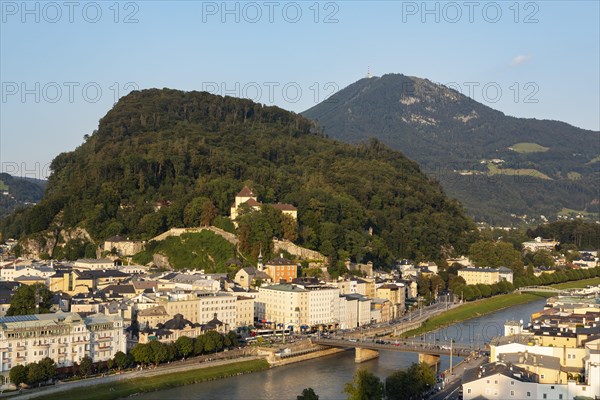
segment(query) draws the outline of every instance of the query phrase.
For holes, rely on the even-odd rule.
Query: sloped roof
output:
[[[278,210],[283,211],[297,211],[297,208],[294,206],[290,204],[282,203],[274,203],[276,204],[272,204],[272,207]]]
[[[103,289],[102,288],[102,292],[106,293],[123,294],[135,294],[136,292],[133,285],[129,284],[124,284],[126,285],[110,285]]]
[[[281,254],[280,257],[275,258],[267,262],[266,265],[297,265],[290,260],[285,258],[284,258]]]
[[[156,306],[146,309],[145,309],[138,311],[138,316],[159,316],[168,315],[164,306]]]
[[[247,186],[244,186],[242,190],[235,196],[238,197],[254,197],[255,195],[251,189]]]
[[[252,198],[251,198],[244,203],[251,207],[258,207],[262,206],[262,203],[261,203],[256,200]]]
[[[185,319],[182,314],[176,314],[173,318],[169,320],[164,323],[164,328],[170,330],[181,330],[185,329],[186,326],[194,326],[194,323],[189,320]]]

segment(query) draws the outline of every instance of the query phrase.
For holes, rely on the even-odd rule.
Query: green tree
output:
[[[545,266],[550,267],[554,266],[555,265],[552,253],[546,250],[538,250],[532,254],[532,262],[535,267]]]
[[[196,355],[200,355],[204,353],[205,343],[206,345],[206,340],[205,335],[199,335],[194,342],[194,354]]]
[[[218,211],[214,205],[211,201],[207,199],[203,202],[201,211],[200,220],[200,226],[210,226],[215,218],[217,217]]]
[[[424,363],[413,363],[408,369],[396,371],[386,378],[385,388],[387,400],[410,400],[421,399],[424,392],[430,389],[435,382],[435,374],[432,368]]]
[[[27,382],[28,385],[33,386],[42,382],[45,380],[45,373],[44,368],[37,363],[32,363],[28,365]]]
[[[205,340],[204,345],[204,352],[206,353],[217,352],[223,349],[224,342],[221,334],[215,331],[208,331],[203,335]]]
[[[138,343],[132,348],[131,353],[135,362],[140,363],[142,366],[151,363],[153,360],[153,356],[152,351],[149,344],[142,344]]]
[[[9,375],[10,381],[18,387],[21,383],[26,383],[28,378],[28,367],[26,366],[20,365],[16,365],[10,369]]]
[[[319,400],[319,397],[312,388],[307,388],[303,389],[302,394],[297,396],[297,400]]]
[[[523,263],[520,252],[513,247],[510,243],[500,242],[479,241],[472,244],[469,249],[469,258],[477,267],[492,267],[496,268],[501,266],[505,266],[511,269],[516,276],[520,276],[524,275]]]
[[[186,336],[180,336],[175,343],[178,351],[181,355],[185,358],[194,351],[194,344],[193,339],[190,338]]]
[[[81,359],[79,366],[79,374],[84,377],[85,377],[92,374],[93,370],[93,363],[92,359],[88,356],[87,355]]]
[[[360,368],[354,375],[353,380],[345,384],[344,391],[347,395],[347,400],[382,400],[384,393],[384,386],[380,379],[375,375],[364,368]]]
[[[224,346],[229,348],[230,347],[234,347],[238,346],[238,336],[235,331],[230,331],[225,335],[224,340]]]
[[[41,314],[50,312],[52,293],[43,283],[37,283],[32,285],[23,285],[18,288],[12,298],[10,307],[7,311],[7,316],[26,315],[36,314],[36,312]],[[40,308],[36,307],[37,304]]]
[[[126,354],[121,351],[117,351],[119,352],[115,353],[114,360],[116,366],[120,371],[128,366],[128,359]]]
[[[210,203],[210,199],[204,197],[200,197],[194,199],[184,207],[183,220],[184,224],[189,227],[196,227],[202,225],[203,210],[206,203]]]
[[[149,344],[149,348],[152,356],[152,360],[156,366],[163,362],[167,362],[169,354],[166,346],[164,343],[157,341],[151,341]]]
[[[39,366],[40,365],[44,373],[44,380],[46,381],[51,379],[55,377],[56,371],[56,365],[53,359],[49,358],[50,357],[45,357],[45,358],[39,361]]]

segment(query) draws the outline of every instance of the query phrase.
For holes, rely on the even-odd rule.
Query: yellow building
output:
[[[505,267],[495,268],[484,268],[469,267],[458,270],[458,275],[464,279],[467,285],[473,285],[480,284],[491,285],[499,282],[503,280],[513,283],[513,274],[511,269]]]
[[[257,201],[257,197],[251,189],[245,186],[235,197],[235,203],[231,207],[230,211],[231,215],[231,219],[235,221],[239,213],[238,208],[243,204],[247,205],[253,210],[259,210],[263,204]],[[290,204],[280,203],[273,204],[264,204],[269,205],[294,219],[297,220],[297,208]]]
[[[567,372],[561,369],[561,363],[559,357],[550,356],[526,352],[512,353],[505,353],[500,355],[499,360],[507,364],[515,365],[528,371],[536,375],[539,383],[548,383],[563,384],[567,383]]]
[[[376,298],[387,299],[391,304],[391,318],[393,319],[399,317],[403,313],[405,305],[405,293],[404,286],[400,286],[396,284],[389,283],[381,286],[376,289]]]
[[[236,323],[238,327],[247,326],[252,326],[254,323],[254,298],[250,297],[242,296],[237,296],[236,307]]]

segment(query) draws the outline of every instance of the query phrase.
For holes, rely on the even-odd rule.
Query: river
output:
[[[354,363],[354,351],[348,351],[339,354],[271,369],[265,371],[197,384],[136,396],[139,400],[192,399],[221,400],[296,399],[305,387],[312,387],[322,400],[346,399],[343,391],[344,384],[350,381],[357,368],[365,367],[383,379],[397,369],[404,368],[417,361],[418,354],[382,351],[378,359],[360,364]],[[489,336],[503,335],[503,325],[506,320],[523,320],[528,323],[530,314],[543,308],[546,300],[541,300],[509,308],[463,322],[438,331],[435,336],[442,339],[451,337],[458,342],[476,344],[479,334],[479,340],[489,341]],[[449,368],[449,357],[441,357],[441,369]],[[422,340],[433,340],[433,334],[427,334]],[[459,362],[455,356],[454,362]]]

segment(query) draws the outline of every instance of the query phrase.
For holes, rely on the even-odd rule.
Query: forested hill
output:
[[[43,197],[46,181],[27,177],[23,177],[13,176],[7,173],[0,173],[0,219],[14,211],[14,209],[20,206],[26,206],[40,201]]]
[[[324,137],[313,123],[303,117],[275,107],[268,107],[246,100],[212,95],[207,93],[152,89],[132,93],[121,99],[100,121],[98,129],[75,151],[60,154],[53,160],[45,198],[38,206],[18,213],[5,220],[2,227],[6,237],[23,237],[54,228],[85,227],[96,241],[116,234],[146,239],[170,228],[187,225],[184,209],[195,199],[202,197],[211,199],[221,215],[226,216],[236,194],[246,182],[264,203],[285,202],[294,204],[299,210],[299,229],[297,242],[338,259],[350,256],[356,259],[368,258],[385,262],[398,257],[430,258],[438,259],[452,248],[464,253],[473,227],[458,202],[448,199],[439,185],[420,172],[417,164],[376,141],[357,145],[344,144]]]
[[[360,80],[341,90],[323,102],[302,113],[306,117],[317,121],[329,137],[349,142],[359,142],[374,137],[418,162],[425,171],[434,175],[452,196],[458,198],[477,219],[495,223],[510,222],[510,213],[554,216],[563,208],[592,212],[598,212],[599,198],[597,189],[600,148],[600,133],[577,128],[562,122],[511,117],[475,101],[455,90],[424,79],[397,74]]]

